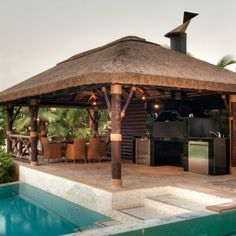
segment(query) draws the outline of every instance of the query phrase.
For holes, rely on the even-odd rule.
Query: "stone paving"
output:
[[[141,189],[165,186],[174,186],[207,193],[216,194],[223,197],[226,196],[236,197],[236,174],[213,176],[192,173],[183,171],[183,168],[170,166],[157,166],[153,167],[134,164],[128,161],[123,161],[122,168],[123,188],[119,190],[112,190],[110,186],[111,180],[111,162],[93,163],[88,164],[80,163],[69,163],[65,162],[44,164],[36,167],[31,167],[43,172],[44,172],[65,178],[109,191],[123,191],[137,189]],[[26,165],[30,168],[30,165],[25,163],[19,163],[22,165]]]

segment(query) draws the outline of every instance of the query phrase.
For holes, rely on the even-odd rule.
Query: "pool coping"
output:
[[[0,184],[0,187],[13,185],[16,184],[21,183],[21,181],[14,181],[12,182]]]

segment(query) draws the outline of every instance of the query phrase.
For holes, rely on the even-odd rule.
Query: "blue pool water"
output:
[[[0,187],[0,235],[9,236],[50,236],[67,234],[82,230],[83,228],[92,227],[98,222],[108,220],[109,218],[83,207],[64,200],[58,197],[23,183],[18,183],[16,184],[4,185]]]
[[[202,217],[186,220],[168,224],[165,224],[148,228],[128,232],[114,235],[119,236],[141,236],[139,235],[146,236],[236,236],[236,211],[232,211],[219,214],[214,214]]]

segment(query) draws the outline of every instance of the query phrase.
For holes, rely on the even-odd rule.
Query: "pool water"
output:
[[[236,236],[236,211],[231,211],[220,214],[214,214],[202,217],[166,224],[161,225],[134,231],[118,234],[115,235],[119,236],[140,236],[138,235],[147,236]]]
[[[73,203],[23,183],[18,183],[16,184],[4,185],[0,187],[0,235],[11,236],[25,236],[29,235],[32,236],[36,235],[43,236],[50,236],[67,234],[82,230],[85,228],[96,226],[98,222],[109,220],[109,218],[105,216]]]

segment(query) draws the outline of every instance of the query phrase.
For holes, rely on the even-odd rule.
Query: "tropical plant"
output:
[[[78,138],[87,138],[92,137],[92,132],[90,128],[82,128],[84,129],[80,129],[74,133],[73,137]]]
[[[236,57],[232,55],[226,55],[218,61],[217,66],[221,68],[225,68],[231,65],[236,64]]]
[[[10,182],[14,180],[14,164],[11,156],[8,154],[6,152],[3,148],[4,147],[0,147],[0,184]]]
[[[21,108],[21,109],[16,118],[13,124],[13,129],[17,132],[15,133],[19,133],[27,135],[29,131],[30,121],[30,116],[28,108]]]
[[[3,146],[5,144],[6,134],[6,112],[5,112],[3,107],[0,107],[0,146]]]
[[[30,116],[29,109],[25,107],[23,109],[22,107],[14,122],[13,127],[13,129],[17,132],[15,133],[27,134],[29,133],[30,123]],[[41,121],[47,122],[51,122],[54,121],[59,118],[58,117],[57,114],[55,114],[53,109],[49,109],[41,108],[39,111],[39,123],[41,123]]]
[[[58,137],[62,138],[75,137],[81,137],[86,138],[92,136],[92,133],[89,127],[89,115],[86,109],[75,109],[55,108],[51,108],[47,109],[43,108],[40,108],[38,118],[39,116],[39,123],[40,131],[47,129],[47,133],[49,137]],[[18,133],[25,134],[29,134],[30,120],[30,116],[28,108],[22,108],[16,119],[14,123],[14,130]],[[109,134],[110,130],[109,119],[109,115],[106,109],[104,109],[99,111],[99,131],[102,135]]]
[[[79,136],[83,137],[88,135],[87,129],[89,128],[89,116],[87,111],[86,110],[76,109],[55,109],[54,113],[58,116],[57,117],[53,122],[47,122],[48,131],[48,135],[51,136],[59,136],[63,138],[70,137],[79,137]],[[85,129],[83,134],[83,129]]]
[[[62,137],[73,136],[80,129],[89,128],[89,118],[88,114],[86,110],[72,109],[64,109],[48,108],[50,109],[41,108],[38,115],[39,119],[40,128],[44,128],[47,127],[47,131],[49,136],[58,136]],[[28,108],[22,108],[14,122],[14,130],[18,133],[25,134],[29,134],[30,120],[30,116]]]
[[[111,123],[108,110],[106,109],[101,109],[99,112],[99,133],[102,135],[109,135],[111,131]]]

